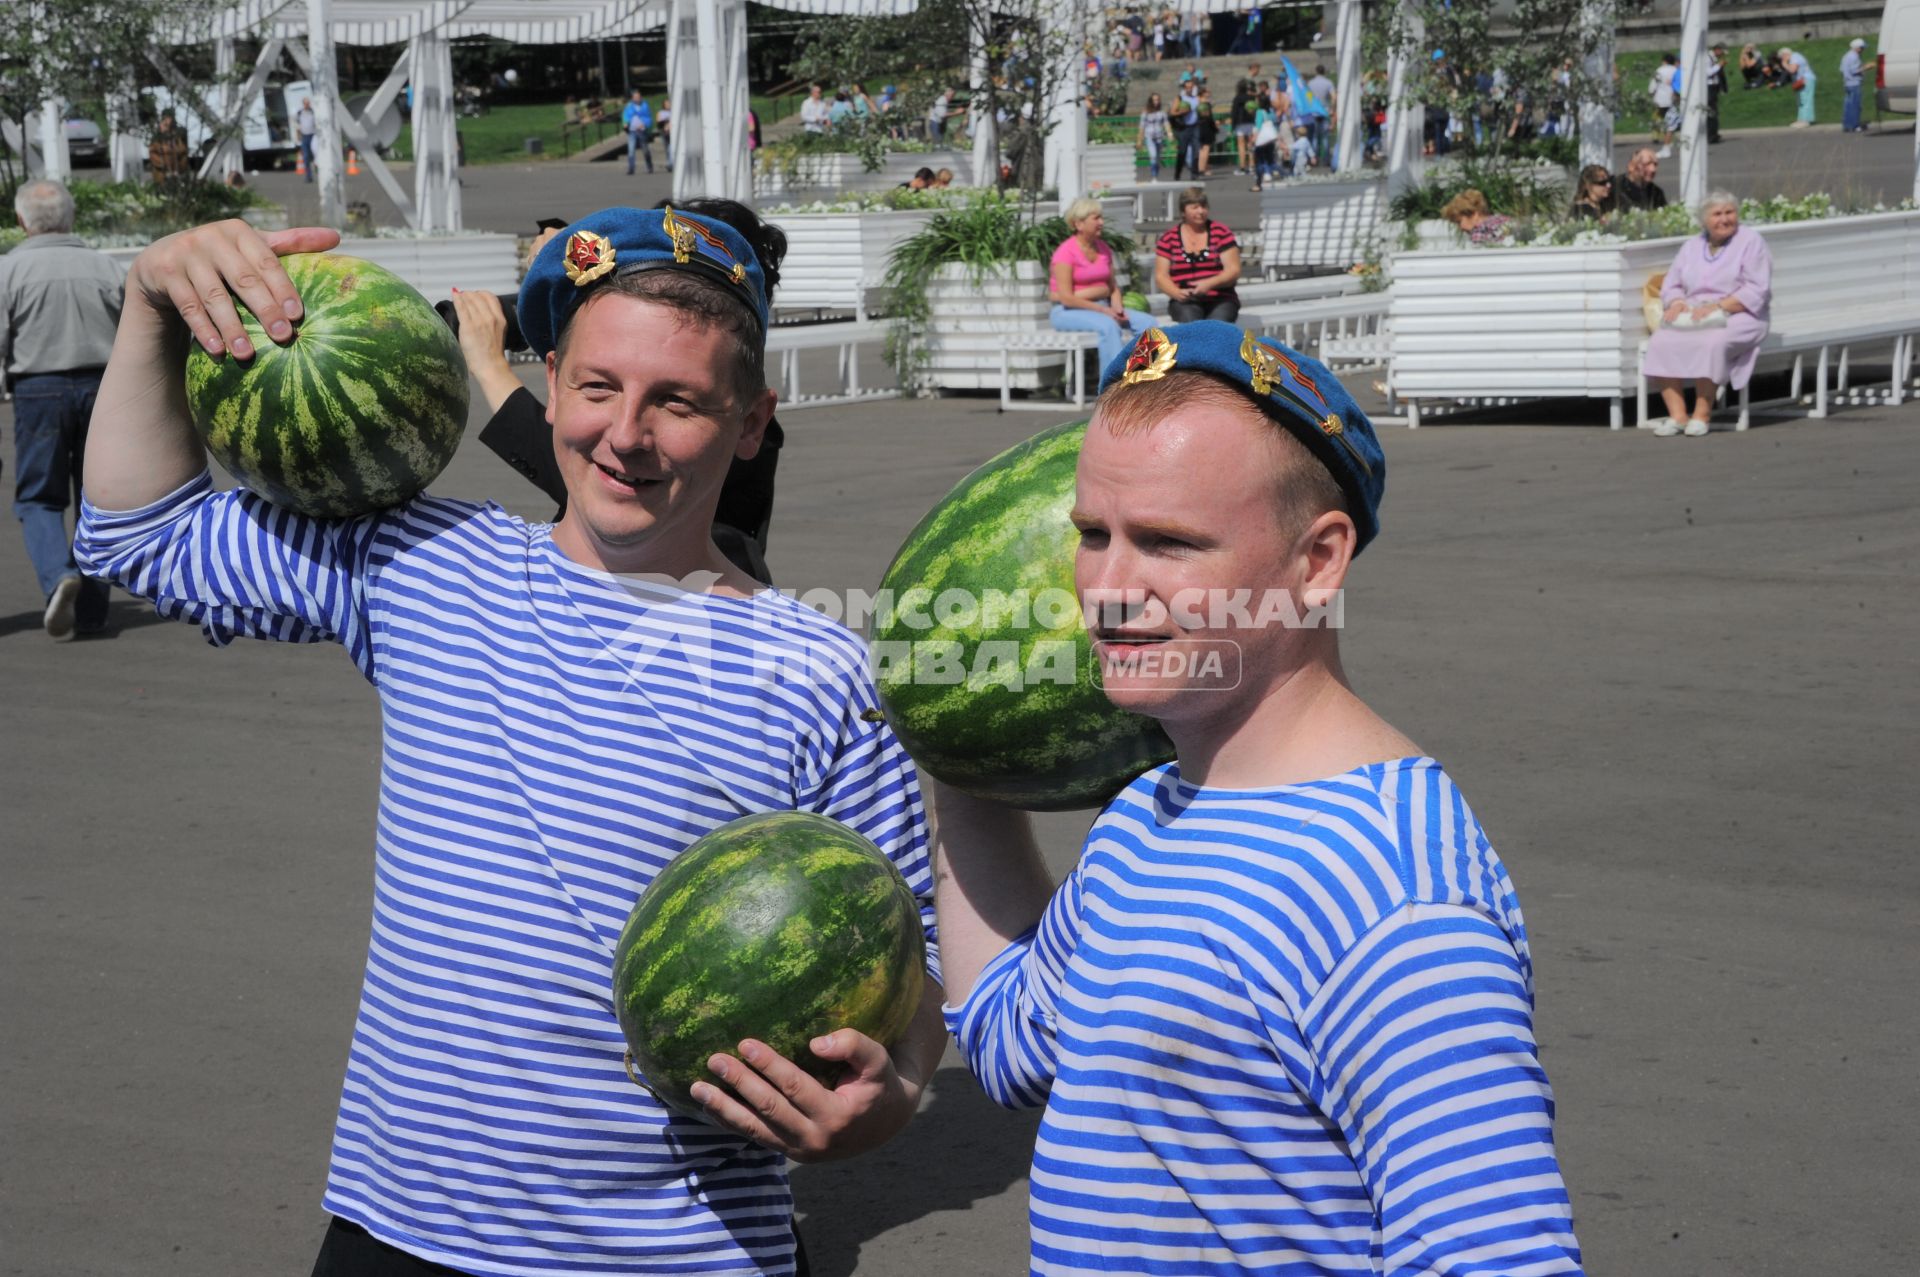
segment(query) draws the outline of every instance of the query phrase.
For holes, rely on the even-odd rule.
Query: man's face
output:
[[[1258,697],[1293,661],[1300,634],[1281,623],[1251,624],[1264,600],[1290,594],[1296,611],[1305,611],[1295,588],[1301,578],[1289,519],[1278,507],[1278,473],[1284,455],[1274,427],[1254,409],[1203,399],[1174,411],[1152,427],[1115,435],[1096,416],[1087,433],[1078,464],[1074,522],[1081,532],[1075,570],[1105,690],[1115,705],[1169,722],[1202,723],[1235,713],[1248,697]]]
[[[1644,184],[1650,182],[1656,177],[1659,166],[1658,161],[1652,151],[1641,150],[1635,153],[1629,164],[1629,176],[1637,183]]]
[[[769,390],[747,405],[735,404],[730,367],[733,339],[720,328],[700,326],[666,305],[610,293],[589,302],[572,319],[564,359],[548,359],[548,419],[554,428],[556,455],[568,493],[568,509],[556,538],[572,559],[611,571],[673,571],[704,553],[719,490],[733,458],[755,456],[775,399]]]

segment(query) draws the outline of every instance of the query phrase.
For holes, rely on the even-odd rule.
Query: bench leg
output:
[[[1848,388],[1850,347],[1842,346],[1836,381],[1836,391],[1844,393]]]
[[[1750,425],[1750,383],[1742,387],[1739,393],[1739,413],[1736,424],[1736,431],[1746,431]]]
[[[1000,387],[1000,411],[1004,412],[1010,409],[1011,402],[1010,393],[1010,357],[1008,349],[1004,345],[1000,351],[1001,378]]]
[[[1410,399],[1406,401],[1406,415],[1409,429],[1417,429],[1420,425],[1420,415],[1418,401]]]
[[[1823,345],[1819,351],[1816,374],[1815,404],[1809,415],[1817,419],[1823,419],[1828,415],[1827,398],[1827,372],[1829,357],[1829,347]]]
[[[847,349],[848,355],[848,372],[846,382],[849,394],[860,394],[859,360],[857,343],[849,342]]]
[[[1895,339],[1893,359],[1893,382],[1891,390],[1890,401],[1893,406],[1899,406],[1903,402],[1906,386],[1906,360],[1911,340],[1911,336],[1903,335]]]
[[[1621,398],[1615,397],[1610,401],[1609,414],[1609,426],[1611,430],[1622,430],[1624,426],[1624,406]]]
[[[1803,381],[1803,354],[1796,353],[1794,360],[1790,385],[1789,397],[1796,401],[1800,398]]]
[[[1076,409],[1083,408],[1085,399],[1085,377],[1086,355],[1085,349],[1069,349],[1067,356],[1071,367],[1073,386],[1073,404]]]
[[[1648,425],[1647,407],[1648,385],[1645,373],[1643,369],[1637,374],[1636,413],[1636,429],[1645,429]],[[1644,360],[1644,346],[1640,354]]]

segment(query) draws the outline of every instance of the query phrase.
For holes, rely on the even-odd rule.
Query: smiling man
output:
[[[300,304],[277,256],[332,247],[334,232],[307,228],[264,236],[236,221],[162,239],[136,259],[91,434],[79,551],[89,566],[224,643],[237,636],[340,642],[379,693],[384,723],[372,936],[323,1205],[334,1217],[315,1270],[318,1277],[472,1274],[791,1273],[799,1266],[784,1159],[844,1156],[877,1145],[906,1125],[944,1044],[935,981],[913,1029],[893,1054],[847,1028],[813,1043],[815,1053],[847,1065],[831,1090],[750,1039],[699,1090],[715,1122],[676,1117],[628,1078],[610,996],[613,949],[635,899],[662,868],[701,835],[744,813],[797,809],[839,818],[875,841],[931,910],[924,823],[913,769],[876,711],[862,647],[850,633],[754,582],[715,547],[709,531],[730,461],[753,455],[776,402],[763,374],[766,291],[752,247],[726,224],[668,210],[607,209],[568,227],[536,257],[519,298],[523,330],[546,359],[553,444],[569,500],[559,524],[527,523],[495,507],[422,495],[390,511],[335,522],[295,516],[242,489],[216,493],[186,411],[180,372],[190,334],[211,352],[252,357],[233,300],[266,317],[274,341],[294,340]]]
[[[1065,882],[1050,883],[1023,816],[935,785],[937,902],[953,1031],[974,1073],[997,1102],[1046,1108],[1034,1153],[1029,1202],[1034,1273],[1572,1274],[1581,1264],[1551,1134],[1553,1099],[1535,1052],[1527,936],[1512,883],[1445,770],[1364,703],[1347,682],[1330,619],[1354,557],[1376,534],[1386,463],[1367,419],[1324,366],[1221,322],[1204,321],[1149,331],[1108,370],[1079,461],[1074,521],[1082,533],[1076,566],[1109,698],[1162,723],[1178,759],[1143,775],[1106,805]],[[1231,669],[1200,658],[1227,652]]]

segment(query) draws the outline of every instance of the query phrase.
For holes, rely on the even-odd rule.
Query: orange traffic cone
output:
[[[296,175],[303,177],[307,176],[307,166],[303,151],[297,156]]]
[[[360,176],[360,170],[357,159],[357,151],[350,148],[347,153],[348,159],[346,171],[348,176]]]

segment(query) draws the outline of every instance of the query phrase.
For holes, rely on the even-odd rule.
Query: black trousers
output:
[[[376,1239],[358,1225],[335,1217],[325,1235],[311,1277],[465,1277],[457,1270],[426,1261]],[[796,1230],[796,1277],[811,1277],[805,1251]]]

